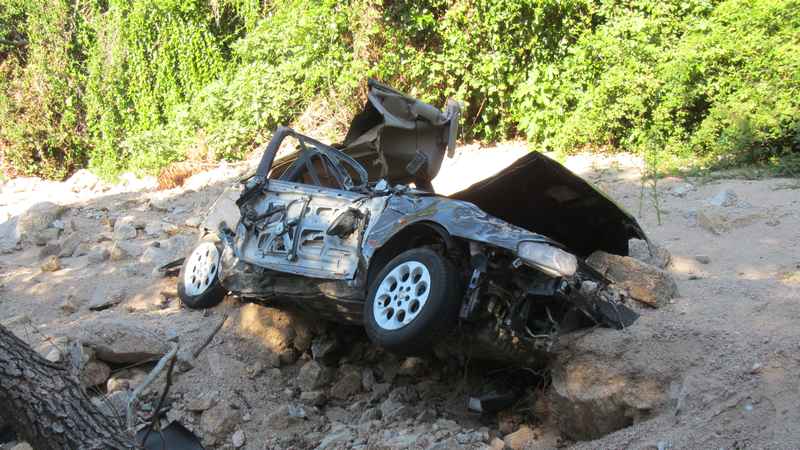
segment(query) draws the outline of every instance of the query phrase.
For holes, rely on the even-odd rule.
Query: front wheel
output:
[[[406,251],[394,258],[380,271],[372,282],[364,307],[364,322],[367,333],[373,342],[393,352],[409,354],[421,353],[430,349],[436,338],[451,330],[456,322],[463,291],[461,280],[456,267],[443,256],[428,248],[419,248]]]
[[[183,304],[192,309],[201,309],[213,307],[221,302],[227,293],[219,281],[221,260],[221,253],[216,243],[209,240],[204,240],[197,244],[185,260],[180,270],[177,283],[179,297]]]

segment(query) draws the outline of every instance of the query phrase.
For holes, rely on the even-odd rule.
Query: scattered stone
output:
[[[135,223],[136,219],[132,216],[129,215],[118,218],[114,223],[113,240],[119,241],[136,238],[137,234]]]
[[[351,366],[345,366],[340,371],[338,381],[335,382],[330,391],[332,397],[343,400],[347,399],[361,390],[362,382],[361,372],[358,369]]]
[[[762,368],[763,367],[761,363],[755,362],[757,363],[754,363],[750,370],[750,373],[753,374],[757,374],[761,372]]]
[[[710,264],[711,260],[709,256],[705,255],[695,255],[694,257],[696,261],[700,262],[702,264]]]
[[[105,384],[111,373],[111,369],[107,364],[100,361],[92,360],[87,363],[82,369],[81,374],[81,380],[84,386],[91,387]]]
[[[55,243],[49,243],[40,249],[39,254],[39,259],[44,259],[51,256],[60,256],[61,248],[59,244]]]
[[[0,254],[9,253],[18,250],[21,242],[21,238],[17,228],[17,218],[14,217],[7,220],[0,220]]]
[[[284,404],[271,414],[267,416],[266,421],[267,426],[275,430],[284,429],[302,423],[306,417],[305,410],[300,407],[287,404]]]
[[[104,285],[99,285],[93,290],[88,308],[88,309],[94,311],[101,311],[117,305],[125,299],[125,293],[123,290]]]
[[[69,315],[75,313],[79,308],[79,306],[72,295],[68,295],[62,302],[59,306],[62,312]]]
[[[380,408],[372,407],[366,409],[361,415],[358,422],[360,424],[366,423],[370,421],[377,420],[381,420],[382,416]]]
[[[728,188],[719,192],[715,195],[707,200],[708,203],[714,206],[723,207],[728,207],[735,206],[738,201],[738,196],[732,189]]]
[[[107,392],[111,393],[118,391],[133,391],[144,381],[148,373],[147,371],[137,368],[131,368],[129,369],[124,369],[111,375],[108,379],[106,383]]]
[[[109,253],[111,261],[119,261],[124,259],[128,257],[129,255],[125,250],[118,245],[113,245]]]
[[[388,398],[381,403],[379,407],[383,421],[397,421],[413,417],[413,411],[411,407],[393,398]]]
[[[681,183],[674,186],[670,189],[670,193],[675,196],[681,198],[685,197],[688,193],[693,191],[696,189],[695,186],[690,183]]]
[[[58,255],[60,257],[71,257],[75,256],[76,251],[82,240],[77,232],[73,232],[61,238],[60,245],[60,249]]]
[[[325,391],[317,390],[315,391],[305,391],[301,393],[299,398],[301,402],[314,406],[322,406],[326,403],[327,399],[324,392]]]
[[[223,401],[202,412],[201,425],[204,431],[213,436],[218,437],[224,436],[231,432],[239,422],[241,418],[239,411],[233,408],[230,403]]]
[[[316,450],[332,450],[344,448],[352,448],[346,444],[356,438],[353,432],[346,426],[338,424],[328,432],[316,448]]]
[[[241,448],[245,443],[245,434],[243,430],[239,429],[239,430],[235,431],[232,437],[232,443],[235,448]]]
[[[32,233],[30,240],[37,246],[46,246],[49,242],[57,240],[61,234],[61,230],[54,228],[47,228],[40,231],[36,231]]]
[[[102,320],[98,319],[83,325],[79,331],[79,339],[82,343],[95,351],[98,359],[115,364],[125,364],[136,363],[149,360],[157,360],[168,351],[166,340],[163,335],[152,330],[140,327],[123,320]]]
[[[88,257],[89,262],[94,263],[100,263],[108,259],[110,255],[109,250],[104,247],[97,247],[93,249],[88,253]]]
[[[100,181],[96,176],[86,169],[80,169],[67,179],[66,183],[73,192],[88,191],[95,189]]]
[[[35,233],[44,231],[49,227],[51,223],[60,217],[66,210],[65,206],[58,205],[48,201],[35,204],[19,216],[16,223],[17,233],[23,240],[31,240]]]
[[[629,256],[636,259],[664,270],[668,266],[671,260],[671,254],[665,247],[643,240],[634,238],[629,240],[628,244],[629,252]]]
[[[507,447],[514,450],[520,450],[529,446],[536,438],[534,431],[526,425],[523,425],[516,431],[504,437],[504,442]]]
[[[489,450],[504,450],[505,448],[505,442],[499,438],[495,437],[496,438],[493,438],[489,444]]]
[[[89,243],[80,243],[75,249],[75,250],[72,255],[72,257],[78,257],[82,256],[87,255],[91,252],[92,248]],[[106,258],[107,260],[107,255]]]
[[[187,226],[192,228],[196,228],[202,223],[202,219],[198,216],[194,215],[186,219],[185,224]]]
[[[423,358],[417,357],[407,357],[402,363],[398,371],[398,375],[409,376],[418,376],[425,370],[426,366],[426,362]]]
[[[41,270],[47,272],[53,272],[57,271],[61,269],[61,265],[58,256],[54,255],[47,257],[41,265]]]
[[[143,252],[140,261],[143,265],[159,266],[175,260],[185,256],[188,251],[190,246],[195,242],[196,238],[182,235],[176,235],[164,240],[156,241],[157,245],[148,247]]]
[[[303,365],[298,374],[296,380],[298,387],[305,391],[309,391],[316,390],[323,387],[330,382],[332,375],[332,371],[315,360],[311,360]]]
[[[696,221],[699,226],[704,229],[716,235],[720,235],[727,230],[727,226],[724,220],[721,216],[707,214],[704,212],[696,212]]]
[[[764,223],[768,226],[775,227],[781,224],[781,221],[777,218],[773,218],[769,219]]]
[[[340,346],[335,335],[321,335],[312,340],[311,349],[313,359],[328,364],[334,364],[341,357]]]
[[[11,447],[11,450],[33,450],[32,446],[26,442],[22,442],[17,444],[13,447]]]
[[[619,287],[627,290],[630,296],[636,300],[654,307],[660,307],[668,303],[668,301],[677,295],[677,284],[668,272],[630,257],[626,257],[598,251],[588,257],[586,262],[595,269],[607,277]]]
[[[367,367],[362,370],[362,388],[366,391],[371,391],[376,382],[374,373],[372,369]]]

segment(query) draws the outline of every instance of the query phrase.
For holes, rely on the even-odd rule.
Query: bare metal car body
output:
[[[615,327],[629,326],[637,317],[609,288],[609,282],[582,261],[595,250],[626,255],[629,238],[647,238],[635,219],[584,180],[540,153],[530,153],[499,173],[447,198],[433,193],[430,186],[446,153],[452,153],[459,107],[451,102],[444,113],[372,81],[366,111],[356,118],[344,144],[335,148],[281,126],[266,148],[255,175],[246,181],[235,207],[205,223],[219,235],[224,246],[219,278],[225,289],[247,300],[306,310],[324,318],[351,323],[362,323],[369,286],[376,274],[390,259],[407,249],[426,245],[447,256],[458,269],[463,285],[453,286],[463,298],[457,319],[462,333],[473,341],[476,354],[491,357],[520,351],[533,359],[551,352],[558,334],[593,322]],[[528,242],[544,244],[576,256],[578,269],[565,277],[519,258],[520,244]],[[277,161],[275,155],[285,139],[296,139],[299,152]]]

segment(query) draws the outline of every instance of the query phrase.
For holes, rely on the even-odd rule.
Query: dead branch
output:
[[[166,366],[168,362],[172,361],[176,358],[179,346],[176,343],[171,350],[163,357],[159,361],[153,369],[147,376],[143,382],[135,389],[128,401],[126,414],[127,430],[131,433],[133,433],[135,424],[134,417],[134,406],[142,392],[150,386]]]
[[[195,349],[192,353],[192,358],[196,359],[204,349],[204,348],[210,344],[216,334],[217,334],[224,324],[228,317],[228,313],[225,313],[219,322],[209,335],[205,339],[202,344]]]

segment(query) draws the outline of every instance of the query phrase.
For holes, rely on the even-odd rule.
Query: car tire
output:
[[[177,286],[178,295],[182,303],[191,309],[203,309],[215,306],[223,300],[227,292],[222,286],[219,279],[222,253],[219,245],[211,240],[202,240],[196,245],[185,259],[178,275]]]
[[[373,279],[364,306],[364,323],[367,334],[374,343],[390,351],[405,354],[419,354],[430,350],[436,339],[451,330],[455,324],[463,293],[461,278],[455,266],[442,255],[428,248],[418,248],[405,251],[390,261]]]

